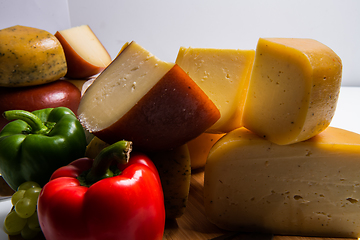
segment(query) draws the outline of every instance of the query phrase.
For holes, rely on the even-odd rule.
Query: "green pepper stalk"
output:
[[[85,179],[87,183],[94,183],[100,180],[105,178],[114,176],[114,173],[110,169],[111,164],[115,161],[119,164],[124,164],[128,163],[130,155],[132,148],[132,142],[123,140],[124,141],[119,141],[111,145],[104,149],[95,157],[92,168],[90,170],[87,174]]]
[[[25,122],[30,126],[31,130],[30,132],[33,134],[48,134],[51,130],[54,125],[55,124],[50,124],[52,125],[50,128],[46,126],[45,125],[41,120],[41,119],[34,114],[30,112],[23,110],[9,110],[11,111],[6,111],[2,114],[6,119],[10,121],[19,119]]]
[[[84,129],[73,112],[69,109],[65,107],[60,107],[56,108],[48,108],[30,112],[19,110],[12,110],[4,112],[3,116],[9,120],[14,120],[6,125],[0,133],[0,173],[11,188],[15,190],[22,183],[28,181],[33,181],[38,183],[42,186],[49,181],[51,174],[60,167],[66,165],[74,160],[84,156],[87,143]]]

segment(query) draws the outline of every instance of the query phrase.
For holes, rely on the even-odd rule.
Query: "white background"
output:
[[[174,62],[180,46],[246,49],[255,49],[259,37],[288,37],[311,38],[318,40],[333,49],[341,58],[343,62],[343,86],[360,86],[359,58],[360,54],[360,0],[354,0],[216,0],[153,0],[149,1],[141,0],[12,0],[0,0],[0,29],[17,24],[41,28],[54,33],[59,30],[88,23],[110,54],[114,58],[124,43],[133,40],[137,42],[162,60]]]
[[[290,37],[313,38],[332,48],[343,60],[343,85],[360,85],[360,46],[360,0],[354,0],[246,0],[154,0],[148,1],[130,0],[102,0],[101,4],[96,0],[69,0],[71,25],[89,24],[114,58],[124,42],[135,40],[161,59],[169,61],[175,61],[180,46],[227,48],[244,49],[255,49],[259,37]]]

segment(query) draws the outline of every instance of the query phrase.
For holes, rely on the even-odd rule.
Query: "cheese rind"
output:
[[[177,57],[176,62],[197,84],[209,97],[214,103],[220,111],[222,117],[206,132],[215,133],[225,133],[242,126],[242,116],[244,103],[249,81],[250,74],[255,54],[254,50],[221,49],[201,48],[189,48],[181,47]]]
[[[335,111],[341,84],[342,70],[341,59],[331,49],[319,42],[311,39],[271,38],[266,39],[260,38],[257,45],[256,54],[249,85],[248,93],[244,109],[244,115],[243,119],[244,127],[273,142],[281,145],[294,143],[308,139],[324,130],[330,123]]]
[[[55,36],[48,32],[40,29],[17,25],[12,27],[7,28],[0,30],[0,86],[9,87],[32,86],[51,82],[57,80],[65,75],[67,71],[67,66],[64,52],[62,46]]]
[[[340,129],[328,127],[325,131],[306,141],[283,146],[272,143],[243,128],[238,129],[226,135],[216,143],[210,152],[205,169],[204,196],[205,209],[208,219],[222,229],[233,230],[271,232],[275,234],[313,236],[350,237],[360,237],[360,222],[359,218],[360,210],[360,135]]]

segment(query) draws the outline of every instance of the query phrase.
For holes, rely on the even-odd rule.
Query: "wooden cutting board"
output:
[[[228,232],[218,228],[207,220],[205,216],[205,212],[203,202],[203,195],[204,173],[201,169],[192,173],[192,174],[189,198],[186,210],[183,216],[175,220],[169,221],[166,222],[165,230],[163,240],[242,240],[271,240],[269,239],[278,240],[352,240],[348,238],[320,238],[310,237],[288,236],[273,236],[269,234],[243,233]],[[0,176],[0,196],[11,196],[13,192],[6,184]],[[24,240],[19,236],[13,236],[8,238],[11,240]],[[41,235],[33,240],[44,240],[43,236]]]
[[[203,169],[192,173],[192,174],[189,198],[187,207],[183,216],[175,220],[166,222],[165,232],[163,240],[183,240],[187,239],[206,240],[212,239],[215,240],[264,240],[271,240],[269,239],[278,240],[348,240],[351,238],[325,238],[311,237],[289,236],[279,236],[277,235],[273,236],[269,234],[258,234],[254,233],[252,234],[227,232],[218,228],[207,220],[205,216],[205,212],[203,202],[203,195],[204,173]]]

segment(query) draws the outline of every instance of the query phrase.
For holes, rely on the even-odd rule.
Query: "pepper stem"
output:
[[[31,128],[31,132],[34,133],[43,133],[47,132],[48,129],[41,120],[41,119],[34,114],[30,112],[23,110],[11,110],[3,112],[3,115],[6,119],[10,121],[13,120],[21,120],[27,123]]]
[[[128,163],[130,155],[132,148],[132,142],[123,140],[115,143],[107,147],[100,152],[95,158],[92,167],[86,176],[86,181],[93,183],[98,181],[104,178],[109,177],[109,169],[114,160],[118,163],[124,164]]]

